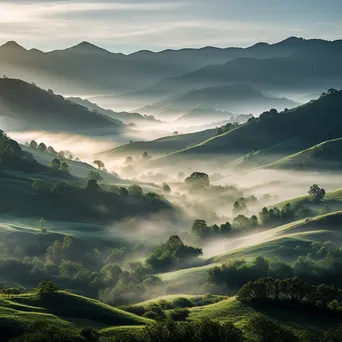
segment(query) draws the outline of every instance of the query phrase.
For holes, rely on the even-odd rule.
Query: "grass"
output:
[[[94,326],[108,327],[111,326],[144,325],[152,321],[135,315],[116,308],[111,307],[96,300],[73,294],[63,291],[58,291],[47,296],[40,296],[34,292],[27,293],[19,295],[2,295],[0,299],[0,306],[1,310],[14,310],[16,315],[24,315],[28,314],[41,315],[49,315],[49,317],[55,317],[76,325],[83,325],[87,322]]]
[[[307,170],[337,170],[342,168],[342,165],[340,155],[340,151],[342,147],[342,138],[339,138],[326,141],[295,154],[288,156],[270,164],[265,166],[266,168],[275,169],[284,169]]]
[[[124,157],[130,156],[137,157],[142,155],[145,151],[154,156],[163,154],[170,153],[181,150],[185,148],[190,145],[199,143],[215,135],[217,130],[215,129],[210,129],[202,131],[193,133],[186,134],[182,134],[171,136],[164,137],[151,141],[141,141],[135,142],[128,144],[122,145],[114,149],[97,154],[99,157],[104,156],[111,156],[116,155]]]
[[[250,320],[256,315],[262,315],[294,330],[299,330],[303,329],[311,331],[322,331],[334,326],[338,325],[339,321],[330,318],[320,317],[317,320],[317,316],[314,317],[307,314],[297,313],[296,312],[269,308],[265,307],[256,309],[240,302],[234,296],[226,300],[213,304],[200,307],[191,308],[190,311],[189,320],[200,320],[208,318],[221,323],[229,321],[233,322],[238,327],[243,330],[248,340],[253,340],[247,327]]]
[[[149,307],[158,306],[163,309],[168,308],[170,309],[194,307],[199,306],[206,305],[218,302],[223,300],[227,298],[226,296],[213,295],[209,294],[205,295],[200,295],[178,294],[168,295],[162,296],[132,305],[134,307],[143,307],[147,310]]]
[[[207,265],[201,267],[197,267],[175,271],[158,275],[165,284],[170,287],[180,287],[190,293],[195,292],[194,284],[199,284],[204,283],[207,275],[207,270],[219,264],[227,262],[236,259],[244,259],[248,261],[260,255],[268,257],[280,256],[284,260],[288,262],[294,262],[300,255],[306,255],[310,250],[311,242],[318,241],[322,242],[327,241],[341,241],[342,229],[342,212],[336,212],[324,215],[321,215],[309,220],[304,219],[262,232],[240,237],[232,241],[226,240],[229,245],[226,252],[215,256],[207,260]]]

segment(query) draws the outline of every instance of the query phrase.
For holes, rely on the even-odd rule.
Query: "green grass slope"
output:
[[[142,325],[151,322],[149,320],[110,306],[102,303],[96,300],[84,297],[63,291],[57,291],[56,293],[52,293],[47,296],[40,296],[34,292],[20,295],[10,295],[12,296],[3,295],[0,303],[1,307],[10,308],[19,311],[49,314],[56,316],[72,323],[76,323],[82,320],[88,321],[95,325],[113,326],[132,325]]]
[[[178,288],[191,294],[194,289],[194,284],[203,284],[207,276],[207,271],[214,266],[236,259],[241,259],[250,260],[260,255],[267,257],[279,257],[285,261],[289,262],[293,262],[300,256],[309,253],[312,242],[318,241],[322,242],[331,241],[339,246],[342,238],[342,211],[319,216],[312,219],[306,219],[294,222],[258,233],[227,240],[226,252],[212,257],[207,260],[207,265],[200,267],[190,268],[162,274],[158,274],[164,284],[171,288]]]
[[[257,310],[252,307],[242,303],[234,297],[232,297],[217,303],[200,307],[191,308],[189,318],[191,320],[199,320],[209,318],[220,323],[224,323],[229,321],[234,323],[238,327],[244,331],[246,338],[250,341],[254,341],[254,336],[251,335],[250,329],[248,329],[248,324],[251,319],[257,315],[261,315],[278,323],[294,330],[302,329],[314,332],[321,332],[337,325],[339,321],[329,318],[320,317],[317,321],[317,317],[313,317],[307,314],[293,312],[289,313],[288,311],[284,310],[269,308],[265,307]]]
[[[49,327],[57,330],[66,329],[72,333],[77,334],[78,329],[90,327],[100,329],[104,332],[104,337],[107,329],[120,328],[128,332],[130,328],[136,330],[137,327],[146,325],[152,321],[104,304],[95,300],[73,294],[63,291],[59,291],[46,296],[41,296],[34,292],[17,295],[0,295],[0,327],[2,334],[2,340],[7,341],[9,338],[18,336],[24,333],[35,333]]]
[[[341,134],[342,124],[341,116],[342,110],[342,91],[337,91],[289,111],[285,111],[280,113],[265,113],[255,120],[242,125],[235,129],[221,135],[216,136],[188,149],[174,153],[156,160],[153,165],[163,165],[184,159],[188,159],[190,155],[204,158],[210,158],[221,157],[226,164],[247,154],[256,151],[273,148],[269,153],[274,155],[278,159],[300,151],[327,140],[339,138]]]
[[[133,156],[131,157],[141,156],[145,151],[154,156],[163,154],[170,153],[181,150],[188,147],[190,145],[197,144],[208,139],[213,136],[217,133],[217,129],[210,129],[202,131],[188,134],[182,134],[171,136],[164,137],[151,141],[146,141],[135,142],[128,144],[120,146],[111,150],[105,151],[98,154],[99,157],[104,156],[124,156],[122,157]]]
[[[282,169],[305,170],[324,170],[333,171],[342,169],[342,158],[340,154],[342,149],[342,138],[337,138],[339,139],[334,139],[323,142],[310,148],[290,156],[284,158],[278,161],[265,166],[266,168],[273,169]]]

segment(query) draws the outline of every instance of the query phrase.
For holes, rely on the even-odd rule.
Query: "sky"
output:
[[[129,53],[143,49],[157,51],[169,48],[175,49],[189,47],[217,46],[221,47],[236,46],[245,47],[261,41],[273,43],[291,36],[332,40],[342,39],[342,0],[181,0],[123,0],[119,1],[99,0],[54,1],[46,0],[0,0],[0,43],[13,40],[27,48],[38,48],[44,51],[66,48],[77,44],[82,41],[87,41],[111,51]]]

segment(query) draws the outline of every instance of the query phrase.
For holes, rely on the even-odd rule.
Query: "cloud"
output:
[[[228,46],[246,46],[261,41],[275,42],[292,35],[336,39],[338,30],[342,25],[337,20],[329,20],[329,13],[333,17],[333,6],[327,6],[321,11],[320,22],[313,14],[318,1],[312,0],[316,5],[310,6],[305,13],[297,4],[297,11],[293,12],[290,5],[276,4],[269,0],[261,0],[257,7],[254,0],[229,1],[217,0],[210,1],[198,0],[140,0],[112,1],[78,0],[80,1],[15,0],[13,1],[0,1],[0,40],[15,40],[27,47],[36,47],[46,50],[66,47],[87,40],[111,50],[129,52],[144,48],[158,50],[167,48],[198,47],[207,45]]]

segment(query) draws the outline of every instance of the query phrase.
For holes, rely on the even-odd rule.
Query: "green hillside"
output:
[[[143,152],[147,152],[153,156],[165,154],[170,153],[184,149],[192,145],[197,144],[208,139],[212,137],[217,133],[217,129],[209,129],[203,131],[187,134],[179,134],[171,136],[164,137],[151,141],[146,141],[134,142],[129,144],[123,145],[108,151],[103,152],[98,154],[98,156],[133,156],[131,157],[141,156]]]
[[[278,161],[265,166],[267,168],[274,169],[278,169],[307,170],[313,170],[317,171],[319,170],[334,171],[342,169],[342,159],[341,155],[342,145],[342,138],[339,138],[326,141],[293,155],[283,158]]]
[[[30,84],[18,79],[0,78],[0,102],[1,116],[6,119],[7,125],[16,130],[24,129],[38,130],[40,129],[48,131],[59,132],[75,132],[83,134],[86,133],[91,136],[97,135],[101,132],[107,134],[120,133],[125,127],[122,122],[113,118],[89,111],[88,109],[65,99],[61,96],[55,94],[51,91],[46,91],[33,84]]]
[[[254,151],[260,151],[273,148],[267,152],[277,160],[281,157],[296,153],[326,140],[339,138],[341,133],[342,125],[341,115],[342,111],[342,91],[331,90],[328,95],[323,96],[316,100],[292,110],[286,111],[280,113],[273,111],[263,113],[260,117],[221,135],[214,137],[195,146],[159,159],[155,161],[153,165],[160,165],[173,162],[180,161],[191,156],[203,158],[222,158],[223,162],[228,163],[245,155]]]
[[[221,323],[232,322],[243,331],[245,332],[248,341],[254,341],[256,337],[250,330],[249,325],[250,321],[254,318],[260,315],[265,318],[270,319],[288,328],[298,332],[302,329],[313,332],[321,332],[339,323],[338,320],[334,320],[330,318],[323,318],[317,321],[316,317],[307,314],[291,312],[291,314],[285,310],[269,308],[265,307],[256,309],[239,301],[234,297],[229,298],[229,299],[213,304],[200,307],[191,308],[189,318],[191,320],[199,320],[208,318]]]
[[[152,321],[104,304],[98,301],[66,292],[62,291],[57,292],[41,295],[35,292],[15,295],[0,294],[0,326],[2,333],[2,338],[7,342],[7,338],[19,336],[25,333],[37,333],[38,330],[45,331],[54,330],[69,334],[69,338],[75,338],[79,333],[79,329],[88,327],[97,328],[96,329],[117,326],[134,326],[146,325]]]

